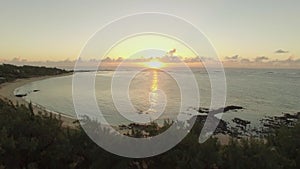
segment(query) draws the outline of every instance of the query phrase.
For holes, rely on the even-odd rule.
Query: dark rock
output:
[[[233,110],[244,109],[244,108],[240,106],[236,106],[232,105],[230,106],[228,106],[224,108],[223,112],[228,112],[226,111]]]
[[[231,120],[237,124],[244,126],[246,126],[252,122],[238,118],[233,118],[235,119]]]
[[[26,94],[17,94],[14,96],[19,97],[24,97],[28,95]]]
[[[207,108],[205,108],[199,107],[198,112],[201,113],[209,113],[209,109]]]
[[[291,127],[295,126],[297,122],[300,118],[300,112],[293,114],[288,113],[284,113],[284,114],[280,116],[266,117],[263,119],[261,121],[264,128],[262,129],[268,133],[269,133],[275,129],[282,127],[282,126]]]
[[[294,119],[299,119],[300,115],[300,112],[296,113],[298,114],[293,114],[285,113],[284,116],[285,118]]]
[[[235,110],[244,109],[243,107],[239,106],[229,105],[231,106],[225,106],[227,107],[217,109],[215,110],[209,111],[209,109],[200,107],[198,110],[199,113],[210,113],[210,112],[214,114],[223,113],[227,112],[231,110]]]

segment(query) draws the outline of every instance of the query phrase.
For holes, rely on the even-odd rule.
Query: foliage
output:
[[[24,65],[25,66],[18,66],[7,64],[4,64],[0,65],[0,83],[2,83],[12,81],[19,78],[27,78],[40,76],[51,75],[56,75],[61,74],[69,72],[68,71],[56,68],[52,68],[40,67]]]
[[[263,168],[280,169],[294,169],[299,168],[300,154],[300,125],[298,124],[293,128],[281,128],[264,140],[259,140],[251,138],[247,139],[243,139],[239,141],[232,139],[228,145],[220,145],[216,139],[210,139],[202,144],[198,144],[198,138],[201,126],[198,122],[184,140],[179,144],[167,152],[163,154],[153,157],[141,159],[133,159],[116,156],[98,147],[84,132],[81,128],[73,129],[62,127],[60,120],[50,116],[41,115],[37,116],[32,114],[32,105],[25,106],[20,104],[16,106],[10,103],[0,100],[0,168],[15,169],[35,169],[39,168],[48,169],[56,168],[73,169],[97,168],[110,169],[134,169],[143,168],[154,169],[158,168],[171,169],[243,169]],[[166,128],[158,128],[156,124],[151,124],[147,131],[152,134],[157,134],[161,132],[157,130],[165,130]],[[167,122],[166,125],[171,125]]]

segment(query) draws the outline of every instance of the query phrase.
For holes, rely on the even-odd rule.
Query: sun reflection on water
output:
[[[158,72],[155,70],[153,70],[152,73],[152,79],[151,92],[155,92],[157,90],[158,86]]]
[[[152,81],[151,88],[149,94],[150,107],[148,111],[149,113],[149,111],[155,113],[159,111],[160,109],[160,105],[161,107],[160,103],[162,102],[161,99],[162,99],[160,95],[161,93],[159,91],[158,86],[159,82],[158,75],[158,71],[156,70],[152,70]]]

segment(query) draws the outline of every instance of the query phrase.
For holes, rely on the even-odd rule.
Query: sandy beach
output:
[[[50,78],[64,76],[71,75],[71,73],[66,74],[54,76],[47,76],[37,77],[22,79],[18,79],[12,82],[7,82],[0,85],[0,98],[4,100],[9,100],[13,102],[13,104],[21,104],[28,105],[28,102],[26,101],[21,97],[17,97],[14,95],[14,91],[15,89],[24,85],[32,82]],[[63,123],[62,125],[66,127],[70,127],[72,128],[76,127],[76,124],[72,123],[78,119],[76,119],[72,117],[61,114],[61,119]],[[59,113],[54,112],[45,110],[45,109],[39,106],[33,105],[34,113],[37,114],[39,113],[37,112],[42,112],[43,114],[47,114],[49,115],[50,113],[58,117],[59,115]]]

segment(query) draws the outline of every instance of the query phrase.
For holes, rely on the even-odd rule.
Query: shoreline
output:
[[[21,79],[16,79],[15,81],[3,83],[4,84],[0,84],[0,99],[4,100],[5,101],[11,101],[14,105],[18,104],[22,104],[26,106],[28,106],[29,103],[22,97],[16,97],[14,94],[14,90],[17,88],[29,83],[41,80],[52,78],[66,76],[74,74],[72,73],[65,73],[67,74],[63,74],[52,76],[44,76],[36,77]],[[61,118],[63,128],[64,127],[76,128],[79,125],[73,122],[78,120],[77,118],[73,117],[49,110],[42,106],[34,103],[32,103],[33,110],[36,115],[39,115],[39,111],[43,114],[48,116],[53,115],[58,118],[60,116]],[[212,136],[218,139],[222,145],[225,145],[229,143],[229,138],[231,138],[227,135],[221,134],[217,134],[219,135]]]
[[[14,92],[17,88],[32,82],[38,81],[51,78],[59,77],[68,76],[73,74],[73,72],[71,73],[62,74],[58,75],[54,75],[35,77],[20,79],[16,79],[15,81],[3,83],[4,84],[0,84],[0,99],[4,100],[5,101],[11,101],[14,105],[18,104],[28,106],[29,102],[28,102],[22,97],[18,97],[14,95]],[[36,104],[32,103],[33,110],[36,115],[38,115],[42,114],[48,116],[52,115],[53,116],[57,118],[60,116],[60,118],[62,122],[62,126],[65,127],[75,128],[78,127],[78,123],[73,123],[78,120],[76,117],[69,116],[62,113],[57,112],[49,110],[41,105]],[[225,134],[217,134],[212,136],[213,138],[217,138],[221,145],[226,145],[228,144],[231,137],[229,135]]]
[[[22,97],[16,97],[14,94],[14,90],[17,88],[29,83],[33,82],[50,78],[60,77],[64,76],[73,75],[73,71],[72,73],[68,73],[57,75],[51,75],[36,77],[27,78],[21,79],[17,79],[14,81],[10,82],[6,82],[2,84],[0,84],[0,99],[4,100],[5,101],[11,101],[14,105],[19,104],[28,105],[29,103]],[[40,111],[42,114],[49,115],[54,115],[54,117],[61,117],[62,125],[65,127],[69,127],[74,128],[78,126],[79,125],[74,124],[73,122],[77,120],[75,117],[73,117],[56,112],[48,110],[42,106],[33,103],[32,105],[34,113],[38,115]]]

